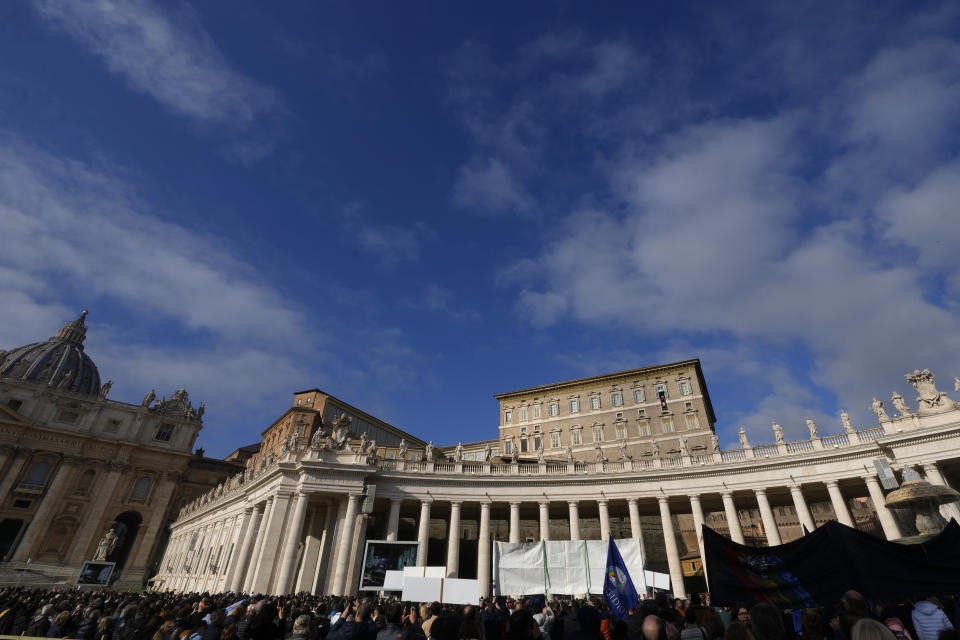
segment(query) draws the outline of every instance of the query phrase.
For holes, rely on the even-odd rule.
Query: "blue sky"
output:
[[[843,406],[861,426],[876,424],[868,403],[897,389],[912,401],[904,373],[930,366],[948,391],[959,374],[960,238],[960,7],[950,2],[778,3],[604,3],[499,3],[203,2],[35,0],[2,4],[0,22],[0,346],[7,348],[47,337],[89,307],[88,349],[119,399],[137,402],[151,388],[167,395],[182,385],[209,408],[199,443],[218,456],[250,441],[289,405],[292,391],[316,386],[418,435],[445,444],[496,436],[495,393],[598,373],[700,356],[719,420],[721,443],[732,444],[742,423],[756,442],[772,441],[771,420],[801,438],[808,414],[827,432],[837,431]]]

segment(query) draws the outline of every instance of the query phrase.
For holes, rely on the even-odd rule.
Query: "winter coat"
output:
[[[45,615],[40,614],[34,617],[30,622],[26,629],[26,636],[45,637],[48,630],[49,630],[51,623],[50,619]]]
[[[918,636],[918,640],[936,640],[940,632],[945,629],[954,629],[945,613],[936,606],[932,602],[924,600],[916,603],[912,615],[914,626]]]
[[[62,625],[51,624],[51,625],[44,637],[51,638],[62,638],[64,634],[64,626]]]
[[[79,640],[92,640],[97,632],[97,628],[100,620],[91,616],[82,620],[77,628],[75,635],[73,636]]]

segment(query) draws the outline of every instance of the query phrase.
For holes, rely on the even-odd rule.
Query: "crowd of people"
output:
[[[0,589],[0,635],[91,640],[960,640],[960,632],[955,631],[960,613],[960,601],[953,599],[871,603],[855,591],[847,591],[835,607],[782,610],[766,603],[725,608],[710,606],[709,597],[670,601],[665,595],[639,601],[624,621],[614,618],[601,600],[533,597],[518,599],[498,597],[463,606],[407,603],[389,599],[316,596],[305,594],[285,597],[218,594],[125,593],[87,590],[45,591],[20,588]]]

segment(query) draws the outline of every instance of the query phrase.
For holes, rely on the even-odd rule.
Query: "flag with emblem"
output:
[[[603,591],[604,602],[608,605],[612,614],[622,621],[626,619],[630,611],[638,602],[638,596],[625,564],[613,538],[610,536]]]

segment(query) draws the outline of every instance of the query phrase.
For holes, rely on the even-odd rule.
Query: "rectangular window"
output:
[[[551,448],[559,448],[561,445],[561,439],[560,432],[551,432]]]
[[[639,409],[638,412],[638,417],[645,417],[646,415],[645,409]]]
[[[537,419],[541,418],[541,406],[539,405],[534,405],[532,409],[533,413],[533,419]]]
[[[559,403],[550,403],[548,406],[548,416],[557,416],[559,413]]]
[[[616,439],[621,440],[626,439],[626,430],[624,424],[617,424],[616,427]]]
[[[618,392],[614,392],[616,393],[611,394],[611,402],[613,406],[623,406],[623,400],[622,393]]]
[[[668,397],[667,388],[666,384],[658,384],[655,388],[656,395],[659,397],[661,394],[665,397]]]
[[[668,417],[664,417],[662,420],[662,429],[663,433],[669,433],[674,432],[674,427],[673,423],[672,418]]]
[[[597,410],[601,408],[601,402],[599,396],[591,396],[589,400],[590,408],[592,410]]]
[[[689,430],[695,430],[699,428],[697,417],[695,414],[687,414],[685,417],[687,428]]]
[[[512,453],[512,441],[508,440],[506,440],[504,445],[504,449],[506,454],[508,455]]]
[[[58,412],[56,419],[59,422],[65,423],[72,424],[77,422],[79,418],[79,412],[63,409]]]
[[[582,434],[580,429],[575,429],[571,431],[571,444],[578,445],[582,444]]]
[[[640,436],[650,436],[650,431],[649,422],[646,420],[639,420],[638,423],[638,430]]]
[[[592,428],[593,442],[604,442],[603,433],[603,428],[600,426],[593,426]]]
[[[542,440],[540,436],[536,436],[535,438],[534,436],[534,450],[540,451],[539,450],[542,445]]]
[[[161,424],[155,435],[155,440],[160,441],[168,442],[171,440],[175,426],[174,424],[164,423],[166,424]]]
[[[678,389],[681,395],[692,395],[692,386],[690,381],[683,380],[678,382]]]
[[[520,434],[522,435],[526,435],[527,433],[527,428],[526,426],[522,426],[520,429]]]
[[[579,399],[571,399],[568,404],[568,408],[570,413],[575,413],[579,412]]]
[[[22,405],[24,401],[17,399],[11,399],[7,401],[7,405],[12,411],[18,412]]]
[[[117,433],[119,430],[122,421],[115,419],[111,419],[107,421],[105,426],[104,431],[110,433]]]
[[[528,441],[525,437],[520,440],[520,452],[524,453],[528,451]]]
[[[528,419],[527,414],[527,408],[525,407],[521,407],[519,411],[519,419],[520,421],[524,421]]]
[[[641,403],[645,402],[645,390],[641,388],[633,390],[633,398],[635,403]]]
[[[539,433],[541,430],[541,425],[534,425],[534,433]]]
[[[509,425],[512,421],[512,411],[507,410],[504,414],[504,423]]]

